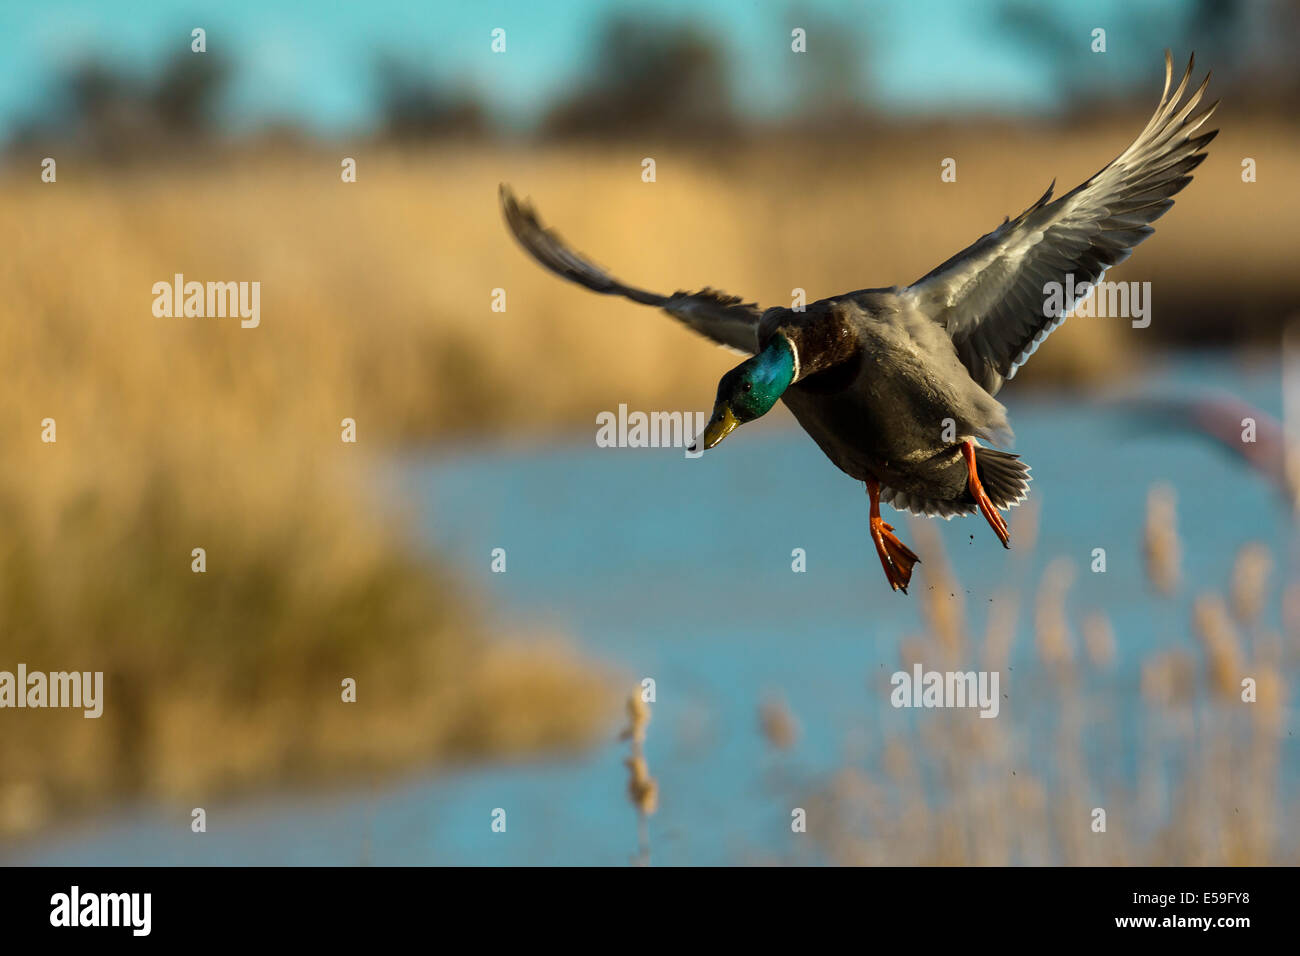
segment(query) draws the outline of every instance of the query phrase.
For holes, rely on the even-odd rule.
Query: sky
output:
[[[546,0],[222,0],[218,4],[176,0],[0,0],[0,138],[47,107],[57,69],[91,55],[147,73],[177,49],[188,50],[192,27],[204,27],[209,51],[222,50],[236,66],[224,118],[237,128],[285,118],[324,134],[365,130],[372,121],[371,56],[382,49],[424,66],[451,86],[475,90],[502,121],[524,127],[537,120],[548,101],[582,83],[600,27],[612,13],[635,12],[650,18],[690,21],[721,38],[742,109],[755,116],[778,114],[792,107],[797,69],[789,32],[798,25],[808,30],[808,57],[830,31],[862,52],[860,95],[885,111],[925,114],[962,108],[987,112],[1050,112],[1061,104],[1057,50],[1031,47],[998,13],[1008,0]],[[1149,51],[1152,35],[1177,45],[1180,12],[1169,0],[1020,0],[1041,8],[1084,48],[1095,25],[1108,27],[1109,53],[1084,63],[1095,85],[1117,88],[1160,79],[1159,43]],[[506,29],[506,53],[491,52],[491,30]]]

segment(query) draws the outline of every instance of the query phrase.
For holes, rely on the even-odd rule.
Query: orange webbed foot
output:
[[[962,444],[962,453],[966,461],[968,470],[968,487],[980,511],[1005,548],[1009,549],[1009,529],[1007,523],[988,497],[979,479],[976,464],[974,443],[968,440]]]
[[[881,561],[886,576],[893,590],[902,590],[906,595],[914,564],[919,563],[919,558],[893,534],[893,527],[885,522],[877,515],[873,515],[870,522],[871,535]]]

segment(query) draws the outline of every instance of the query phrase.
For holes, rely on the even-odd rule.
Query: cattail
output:
[[[628,697],[627,710],[630,725],[621,733],[619,740],[631,740],[638,745],[645,741],[646,729],[650,720],[650,710],[647,703],[642,699],[641,691],[637,689]]]
[[[777,749],[783,750],[791,748],[797,742],[800,731],[799,725],[782,697],[773,695],[761,702],[759,713],[760,729],[770,745]]]
[[[1015,547],[1022,554],[1031,554],[1036,547],[1041,515],[1041,498],[1035,496],[1020,504],[1015,511]]]
[[[1035,610],[1035,631],[1040,660],[1049,666],[1068,667],[1072,658],[1068,623],[1065,608],[1065,599],[1074,575],[1073,565],[1067,558],[1057,558],[1050,563],[1044,573],[1041,583]]]
[[[624,760],[624,764],[629,770],[628,794],[633,805],[642,817],[653,815],[657,808],[658,788],[657,782],[649,773],[647,764],[643,755],[637,754]]]
[[[882,757],[882,764],[887,774],[896,782],[900,783],[910,780],[915,772],[915,766],[910,752],[906,744],[894,737],[886,744]]]
[[[1222,696],[1231,698],[1237,695],[1242,674],[1240,644],[1239,640],[1223,601],[1216,596],[1206,595],[1197,599],[1194,606],[1194,618],[1197,630],[1206,653],[1209,676],[1212,688]]]
[[[989,606],[986,628],[984,659],[984,667],[991,671],[1003,671],[1007,665],[1017,630],[1017,622],[1019,615],[1019,596],[1003,593],[997,596]]]
[[[1104,612],[1094,611],[1085,618],[1082,625],[1084,645],[1090,661],[1094,667],[1100,670],[1108,668],[1114,660],[1115,652],[1115,641],[1114,630],[1108,617]]]
[[[924,574],[927,587],[922,593],[921,610],[927,625],[927,632],[936,639],[938,647],[949,660],[957,656],[964,644],[964,591],[957,582],[944,550],[942,540],[933,522],[912,522],[911,530],[926,557]]]
[[[1171,485],[1159,484],[1151,487],[1148,494],[1146,522],[1144,536],[1144,550],[1148,580],[1157,592],[1166,595],[1172,594],[1178,586],[1180,563],[1180,544],[1176,522],[1176,494]]]
[[[1195,661],[1187,651],[1175,650],[1152,655],[1142,662],[1140,685],[1141,695],[1148,704],[1166,706],[1176,704],[1190,704],[1195,696]]]
[[[1259,727],[1274,732],[1280,730],[1285,724],[1287,689],[1286,681],[1277,669],[1267,665],[1256,664],[1251,670],[1256,683],[1255,688],[1256,698],[1251,711]]]
[[[658,783],[650,774],[643,747],[650,718],[650,708],[642,696],[640,688],[635,688],[628,699],[627,708],[630,723],[619,738],[630,741],[630,756],[623,761],[629,772],[627,790],[630,800],[638,815],[639,856],[636,862],[642,865],[648,865],[650,852],[647,818],[656,812],[658,800]]]
[[[1253,542],[1245,545],[1239,550],[1234,567],[1231,590],[1233,611],[1238,621],[1248,625],[1258,620],[1264,604],[1273,562],[1269,549],[1261,543]]]

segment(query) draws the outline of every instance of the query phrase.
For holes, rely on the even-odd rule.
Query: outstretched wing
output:
[[[739,298],[708,288],[695,293],[677,292],[670,296],[644,291],[622,283],[569,247],[556,232],[545,227],[528,204],[518,202],[510,189],[503,184],[500,188],[501,203],[507,224],[518,241],[540,264],[560,276],[601,294],[619,295],[639,303],[660,307],[695,331],[724,346],[749,354],[758,351],[758,326],[761,315],[755,303],[745,303]]]
[[[1191,173],[1206,157],[1204,150],[1218,130],[1194,135],[1213,112],[1218,101],[1194,116],[1210,76],[1180,105],[1195,61],[1190,60],[1181,82],[1171,97],[1172,59],[1166,50],[1166,80],[1160,102],[1145,129],[1121,155],[1081,185],[1051,203],[1054,182],[1041,199],[1015,219],[1007,221],[903,291],[917,307],[946,327],[969,374],[993,395],[1019,368],[1076,303],[1066,302],[1063,312],[1045,315],[1045,284],[1055,282],[1066,288],[1066,276],[1073,274],[1075,286],[1099,282],[1108,268],[1127,259],[1134,247],[1154,231],[1151,224],[1173,205],[1172,197],[1191,181]]]

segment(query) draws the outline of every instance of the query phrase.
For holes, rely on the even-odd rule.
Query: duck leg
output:
[[[893,534],[893,527],[883,521],[879,508],[880,484],[873,479],[867,479],[866,486],[870,501],[870,532],[887,578],[893,590],[902,590],[906,595],[914,564],[919,562],[919,558]]]
[[[976,464],[975,447],[972,441],[966,440],[962,445],[962,453],[966,461],[968,470],[968,485],[980,511],[999,538],[1005,548],[1009,549],[1009,530],[1005,521],[986,494],[979,479]]]

